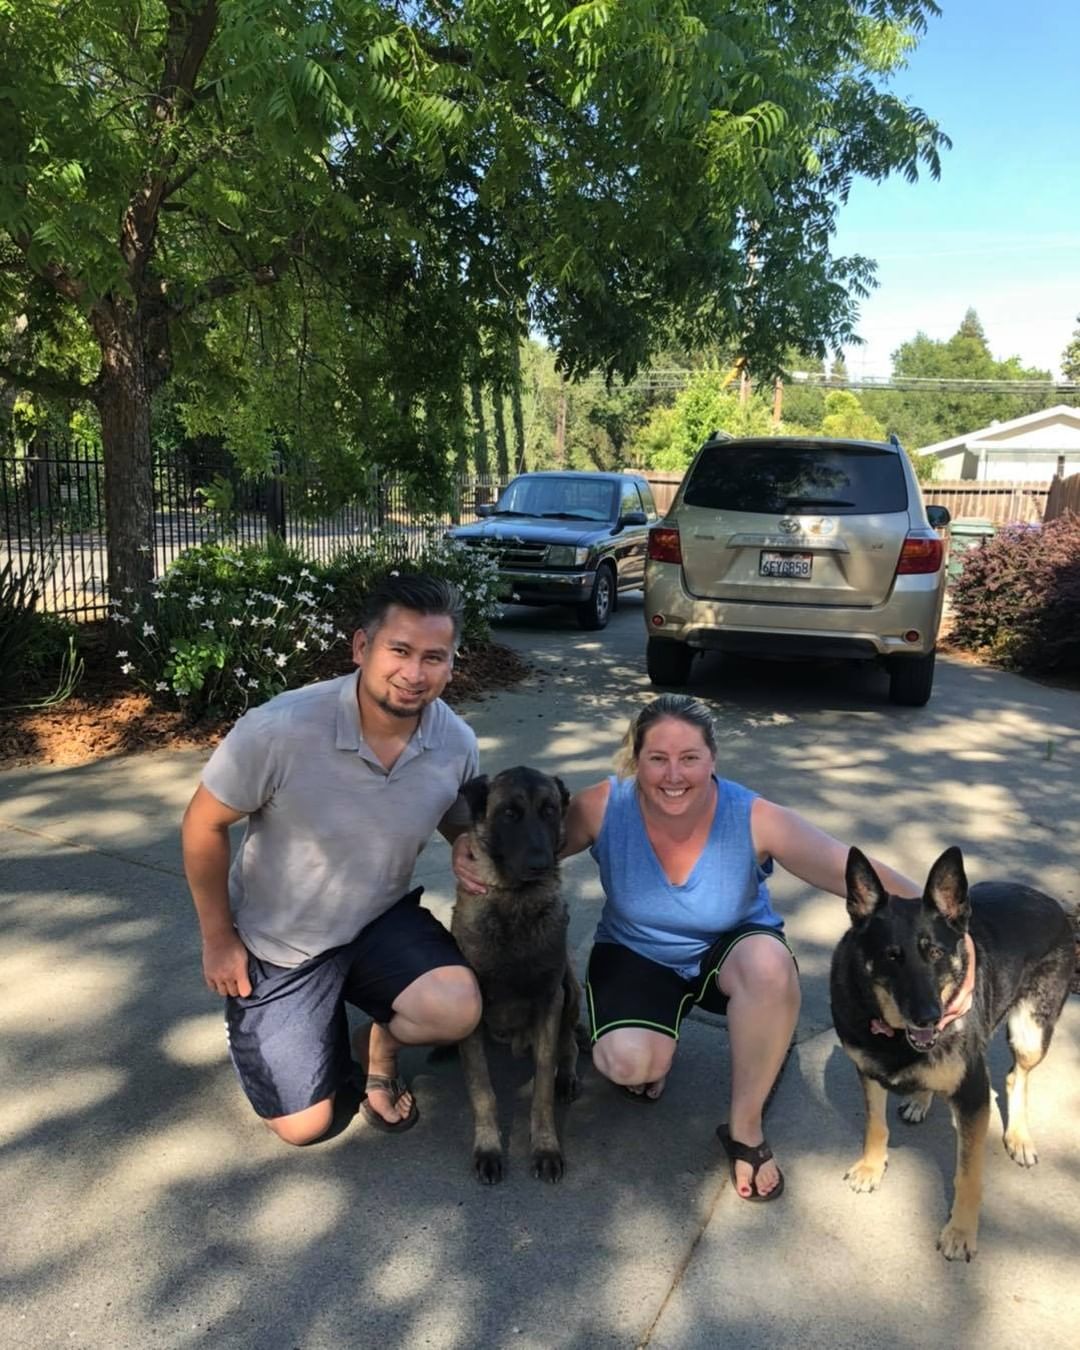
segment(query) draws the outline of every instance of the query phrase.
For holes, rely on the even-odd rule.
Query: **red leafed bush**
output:
[[[958,645],[973,649],[988,649],[1007,666],[1038,671],[1080,671],[1080,516],[1070,513],[1039,526],[1008,526],[964,556],[963,568],[953,590],[952,602],[955,624],[952,637]]]

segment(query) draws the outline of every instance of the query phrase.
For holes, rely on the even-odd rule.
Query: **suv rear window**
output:
[[[753,443],[735,441],[705,448],[694,467],[684,492],[683,504],[720,510],[762,513],[797,513],[801,511],[825,511],[831,514],[885,514],[905,511],[908,505],[906,483],[898,452],[855,444],[844,445]]]

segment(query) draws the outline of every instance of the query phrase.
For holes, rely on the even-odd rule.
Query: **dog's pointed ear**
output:
[[[485,774],[481,774],[466,781],[460,788],[460,792],[468,804],[473,821],[481,819],[485,815],[489,791],[489,777]]]
[[[970,913],[968,886],[961,850],[954,846],[946,850],[931,867],[924,893],[924,900],[931,905],[951,924],[958,927],[966,926]]]
[[[857,847],[852,846],[849,851],[845,873],[847,893],[847,908],[850,919],[854,923],[867,918],[887,901],[887,894],[869,860]]]
[[[561,778],[557,776],[553,776],[559,792],[562,814],[565,816],[567,810],[571,799],[571,795]]]

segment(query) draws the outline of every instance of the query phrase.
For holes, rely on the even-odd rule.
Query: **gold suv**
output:
[[[935,648],[946,584],[944,529],[950,518],[945,507],[925,507],[911,463],[895,438],[886,443],[817,438],[732,439],[716,434],[697,453],[665,518],[650,531],[645,576],[648,675],[655,685],[685,685],[696,651],[717,650],[758,656],[874,659],[883,662],[890,675],[890,698],[897,704],[922,707],[929,699],[933,684]]]

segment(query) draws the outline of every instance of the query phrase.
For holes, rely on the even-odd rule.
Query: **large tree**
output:
[[[892,356],[894,377],[913,378],[927,382],[924,386],[904,391],[864,391],[861,397],[864,407],[912,450],[988,425],[994,419],[1005,420],[1039,410],[1055,400],[1053,393],[1019,392],[1015,394],[977,388],[979,381],[1050,381],[1049,371],[1024,367],[1018,355],[999,360],[994,357],[976,310],[968,308],[955,334],[944,340],[933,339],[921,332],[899,346]],[[972,387],[966,390],[961,381],[972,381]]]
[[[1072,382],[1080,382],[1080,315],[1077,315],[1077,328],[1076,328],[1069,343],[1064,350],[1061,357],[1061,365],[1062,375],[1065,380]]]
[[[25,343],[2,360],[0,376],[20,388],[91,400],[100,414],[105,461],[110,587],[144,587],[150,574],[150,396],[180,369],[187,415],[207,418],[207,393],[274,437],[303,428],[314,406],[360,417],[386,454],[406,455],[465,429],[465,391],[490,358],[495,386],[524,327],[544,332],[565,372],[631,373],[662,343],[734,342],[764,377],[792,345],[820,353],[847,340],[873,264],[829,254],[835,212],[854,176],[937,171],[941,134],[926,116],[891,93],[885,81],[936,7],[928,0],[750,0],[630,0],[576,4],[507,0],[397,4],[387,0],[0,0],[0,85],[6,89],[0,179],[0,295],[6,315],[53,316],[64,306],[92,336],[100,361],[90,380],[63,363],[22,359],[49,347]]]

